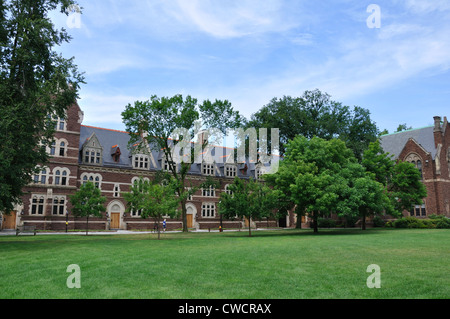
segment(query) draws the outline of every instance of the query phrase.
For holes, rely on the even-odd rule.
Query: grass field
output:
[[[0,298],[5,299],[76,299],[80,298],[163,299],[336,299],[384,298],[391,299],[427,299],[450,298],[450,230],[409,229],[329,230],[320,229],[318,235],[309,230],[253,231],[253,237],[247,237],[247,232],[201,233],[166,233],[159,242],[154,234],[118,235],[52,235],[0,237]],[[66,281],[71,274],[67,272],[67,267],[72,264],[78,264],[81,270],[81,289],[68,289]],[[370,264],[378,264],[381,270],[381,288],[368,289],[366,282],[371,273],[365,272]]]

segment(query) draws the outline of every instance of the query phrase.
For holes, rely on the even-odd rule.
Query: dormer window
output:
[[[112,147],[111,155],[113,158],[114,162],[118,163],[120,162],[120,158],[121,152],[119,147],[117,146],[119,145],[116,145]]]
[[[136,169],[149,169],[149,156],[147,155],[138,154],[133,156],[133,167]]]
[[[214,164],[202,163],[202,174],[208,176],[213,176],[214,174]]]
[[[87,139],[82,148],[82,160],[84,164],[98,165],[102,165],[103,150],[95,134],[92,134],[90,138]]]
[[[236,177],[237,175],[237,167],[234,165],[227,164],[226,166],[225,164],[225,176],[228,177]]]

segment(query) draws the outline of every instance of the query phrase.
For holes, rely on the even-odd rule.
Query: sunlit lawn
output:
[[[246,232],[202,233],[165,233],[159,242],[154,234],[118,235],[72,235],[0,236],[0,298],[57,298],[125,298],[176,299],[232,298],[237,299],[382,298],[450,298],[450,278],[448,274],[450,262],[450,230],[405,229],[333,230],[320,229],[318,235],[309,230],[257,231],[250,238]],[[81,289],[69,289],[66,284],[68,276],[67,267],[72,264],[78,264],[81,270]],[[381,271],[381,288],[368,289],[366,282],[369,275],[366,271],[370,264],[379,264]]]

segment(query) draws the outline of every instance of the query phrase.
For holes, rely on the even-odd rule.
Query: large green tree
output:
[[[316,137],[309,139],[303,136],[296,136],[288,145],[286,155],[277,174],[285,174],[291,182],[289,186],[291,199],[297,206],[297,211],[306,211],[313,220],[314,233],[318,231],[317,221],[319,216],[325,216],[335,212],[338,203],[347,185],[345,178],[340,174],[343,168],[347,167],[352,160],[356,161],[351,150],[346,147],[344,142],[338,139],[326,140]],[[284,179],[283,175],[280,175],[280,182]],[[288,169],[282,169],[285,164]],[[294,177],[290,176],[293,171]]]
[[[400,216],[404,210],[410,210],[412,206],[422,204],[427,195],[427,191],[425,186],[422,181],[422,177],[420,172],[413,164],[398,160],[394,160],[392,155],[383,150],[379,141],[370,144],[368,149],[364,153],[362,163],[366,170],[374,175],[376,180],[385,186],[391,201],[392,210],[389,212],[394,216]]]
[[[48,16],[48,12],[59,9],[63,13],[68,14],[68,7],[77,3],[71,0],[11,0],[0,2],[0,63],[0,103],[1,107],[0,130],[0,211],[8,212],[12,210],[15,204],[20,202],[23,187],[30,183],[32,174],[36,172],[36,165],[46,163],[48,158],[45,147],[51,145],[55,126],[52,117],[65,117],[65,112],[70,105],[74,103],[78,95],[79,86],[83,81],[83,76],[79,74],[72,57],[68,59],[54,51],[55,47],[71,40],[65,29],[57,30]]]
[[[378,129],[376,125],[370,118],[370,112],[366,109],[359,107],[354,107],[353,110],[339,102],[332,100],[329,94],[317,90],[305,91],[302,96],[298,97],[285,96],[281,98],[274,98],[257,112],[253,114],[247,126],[257,128],[278,128],[280,131],[280,153],[284,155],[287,143],[298,135],[310,138],[314,136],[329,140],[335,138],[339,138],[346,142],[347,146],[352,149],[356,157],[360,159],[362,155],[362,151],[367,147],[369,143],[375,141],[378,134]]]
[[[197,99],[190,96],[177,95],[170,97],[158,97],[154,94],[148,101],[137,101],[132,104],[128,104],[122,114],[123,121],[130,136],[130,142],[137,150],[150,148],[162,153],[168,164],[167,170],[176,184],[176,190],[182,209],[183,231],[187,232],[186,202],[194,187],[187,184],[186,178],[193,163],[200,160],[194,156],[202,153],[195,150],[195,144],[202,149],[207,146],[207,141],[198,144],[191,143],[200,129],[211,129],[215,128],[225,135],[227,129],[235,129],[240,127],[244,119],[238,112],[233,110],[231,103],[227,101],[216,100],[212,102],[207,100],[200,104]]]

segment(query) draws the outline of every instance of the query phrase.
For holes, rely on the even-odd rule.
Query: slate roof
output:
[[[83,125],[81,126],[79,147],[80,151],[79,163],[82,164],[82,148],[91,136],[95,135],[103,149],[103,166],[127,169],[132,169],[132,151],[128,145],[130,138],[129,133],[121,131]],[[212,146],[210,153],[217,169],[215,176],[225,176],[225,170],[226,160],[233,152],[232,148],[217,146]],[[247,178],[251,176],[255,176],[256,163],[253,163],[247,160],[247,162],[238,164],[237,176],[243,178]],[[152,150],[151,151],[154,162],[150,161],[150,170],[161,170],[161,160],[164,153],[161,151]],[[191,164],[190,175],[201,175],[201,162]],[[121,153],[119,162],[115,162],[112,155],[118,147]],[[247,170],[244,175],[240,170],[247,166]],[[264,165],[269,167],[269,164]]]
[[[414,129],[386,135],[380,137],[381,145],[384,151],[394,155],[397,159],[405,146],[409,139],[413,139],[420,145],[428,152],[431,153],[432,158],[435,159],[436,154],[437,150],[435,146],[434,135],[434,126],[424,127],[425,128]]]

